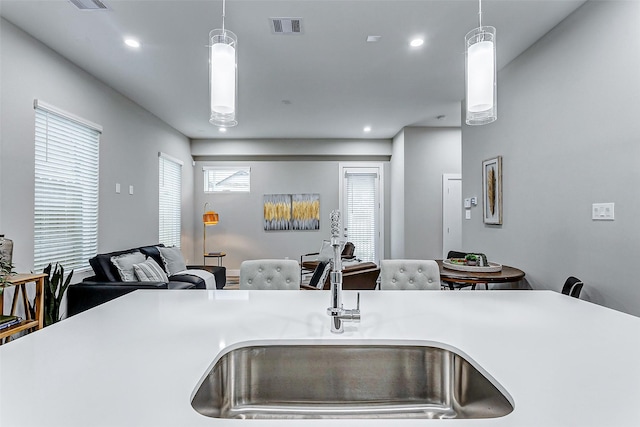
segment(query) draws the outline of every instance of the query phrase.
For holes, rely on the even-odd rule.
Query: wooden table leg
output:
[[[34,302],[35,310],[35,317],[38,321],[38,325],[37,330],[42,329],[44,326],[44,278],[42,277],[36,281],[36,293]]]
[[[10,315],[16,315],[18,296],[19,298],[19,292],[21,287],[24,287],[24,284],[19,284],[14,287],[14,293],[12,301],[11,310]]]

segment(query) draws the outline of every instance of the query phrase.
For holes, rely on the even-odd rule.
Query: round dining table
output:
[[[496,283],[517,282],[525,277],[524,271],[514,267],[503,265],[501,271],[495,272],[480,272],[460,271],[447,268],[443,266],[443,260],[436,260],[439,266],[441,282],[452,290],[458,288],[470,286],[475,289],[477,284],[484,284],[488,287],[488,283]]]

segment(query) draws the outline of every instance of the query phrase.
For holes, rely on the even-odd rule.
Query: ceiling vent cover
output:
[[[72,3],[80,10],[108,10],[107,6],[100,0],[68,0]]]
[[[302,34],[302,18],[270,18],[271,30],[273,34]]]

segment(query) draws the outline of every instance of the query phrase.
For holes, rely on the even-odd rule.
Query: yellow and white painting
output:
[[[269,194],[264,196],[264,231],[283,230],[319,230],[320,218],[320,194]]]

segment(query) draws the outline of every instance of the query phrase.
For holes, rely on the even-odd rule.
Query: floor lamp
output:
[[[204,206],[203,223],[203,265],[207,264],[206,263],[206,257],[207,253],[206,248],[206,227],[209,225],[213,225],[217,224],[219,220],[219,216],[216,212],[211,210],[207,211],[208,202],[206,202]]]

